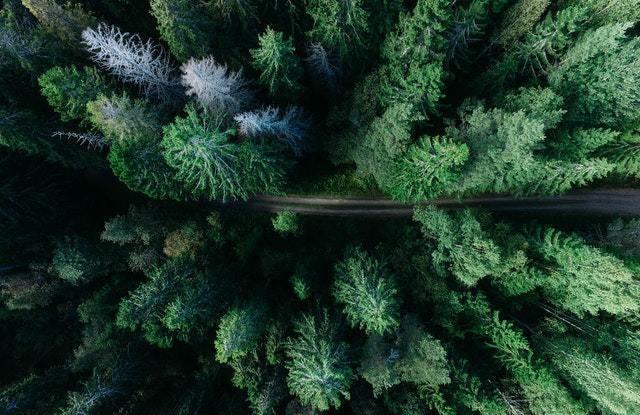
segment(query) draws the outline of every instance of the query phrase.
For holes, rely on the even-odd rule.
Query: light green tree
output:
[[[568,50],[561,63],[549,75],[549,81],[552,88],[565,98],[567,111],[567,120],[579,124],[589,126],[605,126],[615,128],[626,127],[640,118],[640,89],[636,86],[640,81],[640,39],[631,37],[626,34],[634,24],[621,22],[604,26],[586,33]]]
[[[241,305],[237,305],[228,310],[220,321],[216,335],[215,345],[216,353],[216,361],[223,363],[228,363],[248,355],[258,347],[258,343],[264,331],[266,322],[266,309],[264,305],[260,303],[248,303]]]
[[[336,265],[336,275],[333,287],[333,294],[337,302],[343,306],[343,311],[352,327],[358,327],[362,329],[368,334],[374,333],[383,334],[393,331],[399,324],[399,307],[394,279],[393,275],[388,271],[385,263],[371,256],[360,247],[347,250],[344,260]]]
[[[388,190],[389,194],[396,199],[417,202],[426,200],[450,193],[454,193],[462,177],[462,168],[469,156],[469,149],[465,143],[457,143],[445,137],[429,137],[425,136],[417,143],[409,147],[408,151],[395,162],[392,168],[391,177]]]
[[[177,117],[175,121],[164,128],[164,137],[162,141],[163,154],[167,164],[177,171],[176,179],[181,182],[185,189],[195,197],[204,197],[210,199],[225,199],[245,198],[250,194],[258,192],[268,192],[277,190],[283,181],[283,172],[277,163],[275,154],[269,155],[267,147],[261,147],[247,140],[237,144],[230,141],[230,137],[236,131],[224,127],[224,121],[221,115],[206,112],[201,114],[193,107],[188,107],[186,117]]]
[[[55,67],[42,74],[38,80],[42,93],[50,104],[60,115],[62,121],[78,120],[87,119],[87,104],[95,100],[101,95],[106,95],[110,93],[111,87],[105,76],[92,67],[85,67],[79,70],[74,66],[68,67]]]
[[[312,28],[307,35],[313,40],[321,44],[332,52],[338,55],[342,61],[348,60],[351,56],[356,55],[366,46],[366,37],[369,30],[368,23],[368,13],[365,9],[362,0],[348,0],[344,1],[332,0],[311,0],[308,5],[306,11],[314,22]]]
[[[253,65],[260,73],[260,82],[267,87],[272,95],[276,97],[284,97],[289,98],[302,90],[299,81],[303,73],[302,66],[299,58],[295,54],[295,50],[291,39],[286,39],[283,33],[277,32],[268,27],[265,32],[259,36],[258,40],[259,44],[259,48],[250,50],[253,61]]]
[[[340,407],[343,399],[350,399],[349,389],[354,376],[348,360],[346,344],[336,339],[336,330],[326,311],[317,319],[309,315],[304,315],[295,324],[296,336],[290,339],[286,347],[287,360],[285,364],[288,371],[287,382],[290,391],[304,404],[321,411]]]
[[[553,267],[549,276],[544,280],[542,288],[546,296],[558,306],[579,316],[596,315],[602,310],[615,315],[623,316],[636,313],[640,307],[640,289],[632,273],[621,260],[596,248],[589,246],[576,235],[569,235],[549,227],[534,240],[534,247]]]

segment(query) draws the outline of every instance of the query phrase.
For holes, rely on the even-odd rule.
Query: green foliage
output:
[[[0,275],[0,411],[9,415],[92,414],[309,414],[319,412],[374,415],[635,414],[640,412],[640,220],[612,218],[640,179],[640,0],[371,0],[254,1],[250,0],[3,0],[0,7]],[[583,212],[582,200],[603,215],[556,218],[556,207]],[[522,196],[566,193],[565,197],[517,199]],[[319,195],[330,198],[331,209],[316,206]],[[487,205],[506,214],[491,216],[481,210]],[[414,221],[400,219],[415,207]],[[302,218],[298,214],[342,217]],[[584,187],[576,199],[569,191]]]
[[[320,318],[305,315],[295,323],[296,336],[288,342],[286,350],[287,356],[286,367],[288,371],[287,382],[290,391],[304,404],[321,411],[340,407],[343,398],[350,399],[349,387],[353,379],[353,373],[348,363],[347,346],[336,338],[336,328],[325,311]]]
[[[216,335],[215,345],[216,353],[216,361],[223,363],[228,363],[248,355],[253,350],[257,348],[258,343],[265,329],[265,318],[266,310],[263,304],[256,303],[250,303],[233,307],[222,317]]]
[[[383,334],[393,331],[398,325],[398,302],[396,297],[397,291],[395,287],[393,277],[386,268],[384,262],[372,257],[360,248],[355,248],[346,252],[344,260],[336,265],[336,276],[333,289],[333,293],[337,302],[343,306],[343,311],[352,327],[360,327],[368,334],[374,333]]]
[[[480,224],[470,211],[466,210],[451,217],[444,212],[433,207],[424,207],[416,209],[413,218],[422,225],[422,232],[428,238],[434,238],[437,242],[437,247],[432,256],[433,265],[438,273],[443,274],[447,268],[463,283],[468,286],[475,285],[478,280],[498,271],[501,259],[499,247],[482,231]]]
[[[158,115],[143,100],[134,100],[125,95],[115,95],[110,98],[102,96],[86,105],[91,123],[105,135],[110,144],[109,161],[114,174],[132,190],[142,192],[152,197],[160,198],[183,199],[183,191],[175,178],[175,173],[165,161],[160,152],[160,144],[161,128]]]
[[[396,199],[407,201],[422,201],[453,192],[462,175],[461,167],[465,164],[469,156],[469,151],[466,144],[456,143],[450,139],[442,137],[423,137],[417,144],[410,146],[406,154],[397,161],[392,169],[392,175],[389,193]]]
[[[519,0],[506,11],[503,20],[494,37],[494,42],[505,48],[511,47],[513,43],[529,32],[540,19],[550,4],[551,0]]]
[[[365,344],[359,370],[360,375],[373,387],[374,395],[378,395],[388,389],[403,382],[412,384],[422,390],[433,390],[440,386],[450,382],[449,371],[447,367],[447,354],[440,342],[423,330],[412,317],[403,319],[401,328],[393,342],[388,342],[383,338],[377,335],[370,336]]]
[[[80,43],[80,36],[82,31],[88,27],[95,26],[97,22],[93,16],[85,11],[79,4],[75,4],[67,3],[64,5],[59,4],[56,0],[22,0],[22,4],[29,10],[42,25],[45,29],[67,43],[76,46]]]
[[[277,32],[268,27],[265,32],[258,37],[259,48],[250,50],[253,61],[253,65],[260,73],[260,82],[267,87],[272,95],[276,97],[290,97],[300,92],[301,88],[299,81],[302,75],[302,67],[299,58],[294,54],[295,50],[291,39],[285,39],[283,33]]]
[[[640,411],[640,388],[631,377],[609,360],[603,357],[588,351],[588,346],[575,341],[563,341],[558,344],[558,349],[554,351],[553,362],[566,376],[569,381],[574,386],[591,401],[594,401],[602,413],[621,414],[631,414]]]
[[[300,229],[300,220],[298,215],[293,212],[289,211],[282,211],[277,214],[272,220],[273,227],[275,231],[283,235],[288,234],[292,234],[294,235],[298,233]]]
[[[640,40],[636,38],[629,38],[626,33],[632,25],[631,23],[615,23],[585,33],[565,55],[560,65],[549,74],[550,85],[554,90],[564,97],[567,110],[567,119],[572,122],[590,126],[625,127],[637,120],[640,116],[640,92],[636,86],[639,82],[640,54]]]
[[[477,107],[463,117],[462,124],[459,132],[470,149],[470,163],[464,176],[462,186],[464,192],[479,193],[490,191],[499,192],[523,190],[527,188],[529,184],[537,178],[536,172],[538,165],[533,153],[544,141],[544,126],[542,122],[529,117],[522,111],[514,113],[506,113],[498,109],[486,110],[481,107]]]
[[[52,264],[52,269],[57,276],[69,283],[74,284],[85,283],[101,275],[109,273],[108,262],[108,258],[102,258],[103,255],[100,248],[96,244],[89,241],[78,238],[73,239],[67,238],[60,243],[54,253]]]
[[[321,44],[340,57],[343,61],[348,59],[351,55],[357,55],[366,45],[367,35],[369,31],[368,20],[368,12],[364,9],[362,0],[348,0],[344,1],[330,0],[311,0],[305,10],[313,21],[313,26],[307,35],[313,40]]]
[[[606,311],[614,315],[622,316],[637,312],[639,305],[640,288],[636,284],[633,274],[622,261],[595,248],[588,246],[585,242],[575,235],[568,235],[553,229],[546,229],[536,241],[536,248],[550,263],[553,268],[549,276],[542,287],[549,299],[561,307],[583,317],[586,313],[597,315],[599,311]]]
[[[561,122],[566,112],[564,109],[564,99],[549,88],[531,87],[529,88],[521,88],[516,92],[511,93],[502,98],[502,103],[501,107],[506,111],[513,112],[524,111],[527,116],[542,122],[546,130],[556,128]]]
[[[443,53],[445,42],[443,35],[451,16],[450,3],[444,0],[419,0],[411,14],[402,14],[395,31],[390,33],[383,43],[381,53],[385,63],[382,69],[380,92],[380,101],[387,106],[400,103],[406,103],[429,114],[435,113],[442,94],[444,78],[443,62],[444,58]]]
[[[105,77],[92,67],[85,67],[79,70],[75,67],[54,67],[39,77],[38,81],[41,89],[42,95],[46,97],[49,103],[60,115],[61,121],[81,120],[87,118],[87,104],[92,101],[96,100],[98,96],[108,94],[111,88]]]
[[[191,57],[202,58],[209,52],[211,40],[207,31],[211,29],[212,23],[205,13],[205,9],[196,2],[188,0],[151,0],[150,5],[152,14],[156,19],[161,37],[167,44],[172,54],[182,62],[186,61]]]
[[[369,175],[373,176],[380,187],[385,188],[389,186],[389,175],[392,174],[393,160],[405,152],[410,141],[411,133],[411,117],[412,109],[409,105],[399,104],[387,109],[382,116],[375,118],[364,135],[359,137],[362,140],[352,154],[353,159],[357,165],[358,173],[364,176]]]
[[[176,178],[192,196],[213,199],[244,198],[253,193],[276,191],[281,184],[283,179],[283,172],[275,162],[275,157],[269,154],[269,149],[247,141],[237,144],[230,141],[230,137],[235,131],[224,127],[224,121],[220,115],[205,113],[198,114],[194,107],[188,107],[186,118],[179,117],[171,124],[165,127],[162,143],[163,153],[166,163],[176,170]]]

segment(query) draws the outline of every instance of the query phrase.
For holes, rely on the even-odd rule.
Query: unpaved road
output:
[[[640,216],[640,189],[596,189],[576,191],[559,196],[514,198],[509,196],[489,196],[466,199],[436,199],[414,204],[408,204],[381,198],[320,197],[316,196],[255,196],[244,202],[229,202],[221,205],[226,208],[243,209],[266,212],[292,211],[304,215],[328,216],[377,217],[406,217],[412,215],[414,207],[420,205],[435,205],[446,209],[479,208],[494,212],[504,212],[518,214],[623,216]]]

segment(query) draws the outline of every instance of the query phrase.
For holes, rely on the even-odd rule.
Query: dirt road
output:
[[[411,216],[415,205],[433,205],[448,209],[457,209],[466,207],[483,209],[495,212],[505,212],[518,214],[571,215],[630,216],[640,216],[640,189],[596,189],[576,191],[559,196],[514,198],[509,196],[492,196],[464,199],[436,199],[414,204],[407,204],[382,198],[363,198],[300,196],[255,196],[244,202],[230,202],[223,204],[224,207],[269,212],[291,211],[304,215],[327,216],[383,217],[402,217]]]

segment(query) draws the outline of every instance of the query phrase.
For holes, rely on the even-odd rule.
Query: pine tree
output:
[[[303,404],[315,409],[322,411],[340,407],[343,399],[350,399],[349,387],[353,379],[353,374],[347,359],[347,345],[336,339],[336,329],[325,310],[320,318],[316,319],[309,315],[305,315],[295,323],[296,336],[288,342],[286,351],[287,355],[286,367],[288,371],[287,382],[289,389]]]
[[[397,290],[393,279],[383,262],[372,257],[359,247],[345,252],[345,259],[336,265],[336,276],[333,287],[333,293],[337,303],[343,305],[343,311],[352,327],[358,327],[364,330],[367,334],[376,333],[381,335],[394,330],[398,325],[399,306],[397,299]]]
[[[554,341],[553,362],[562,372],[573,386],[595,403],[603,413],[620,414],[619,415],[637,413],[640,409],[640,388],[630,376],[624,373],[622,369],[617,367],[610,361],[589,351],[587,345],[576,341]]]
[[[250,51],[253,61],[253,65],[260,73],[260,82],[269,89],[272,96],[289,98],[297,94],[302,90],[299,82],[303,72],[299,58],[295,54],[295,50],[291,39],[285,39],[283,33],[275,31],[268,27],[264,33],[258,37],[259,47]]]
[[[461,168],[468,159],[469,153],[467,145],[456,143],[445,137],[438,137],[432,138],[425,136],[417,143],[409,147],[408,152],[397,161],[392,169],[392,175],[388,191],[393,198],[405,201],[422,201],[439,196],[443,194],[452,193],[462,177]]]
[[[535,173],[539,170],[539,162],[535,159],[533,151],[541,145],[545,138],[544,131],[544,125],[540,121],[530,118],[522,111],[514,113],[506,113],[498,109],[488,110],[478,106],[464,117],[458,133],[468,145],[470,150],[470,163],[465,170],[462,188],[464,192],[495,192],[516,191],[527,188],[530,183],[538,178]]]
[[[162,320],[162,324],[178,339],[184,342],[194,342],[203,338],[207,338],[221,307],[224,303],[223,291],[220,283],[210,275],[200,275],[194,281],[190,281],[166,307]]]
[[[527,116],[543,123],[545,130],[555,129],[561,123],[566,112],[564,108],[564,101],[562,97],[549,88],[533,87],[521,88],[508,94],[502,98],[500,107],[506,111],[513,112],[524,111]]]
[[[319,43],[310,43],[307,48],[305,61],[307,69],[312,76],[313,81],[329,89],[329,92],[337,92],[339,79],[341,74],[340,68],[336,62],[334,57]]]
[[[380,100],[384,105],[389,106],[395,103],[406,103],[429,114],[435,113],[442,94],[444,75],[443,65],[445,40],[444,35],[451,18],[450,4],[446,1],[440,0],[419,0],[411,14],[402,14],[395,31],[389,34],[383,43],[381,53],[386,65],[382,66]]]
[[[224,121],[219,115],[203,113],[199,115],[193,107],[188,107],[186,118],[177,117],[173,124],[166,126],[162,143],[163,153],[167,163],[177,171],[177,178],[192,195],[212,199],[245,198],[252,193],[275,190],[282,183],[282,172],[265,151],[248,141],[238,144],[230,142],[229,137],[235,130],[224,129]]]
[[[60,115],[61,121],[80,120],[87,118],[87,104],[96,99],[100,95],[105,95],[109,94],[111,88],[105,77],[92,67],[85,67],[79,70],[75,67],[54,67],[39,77],[38,81],[41,89],[41,93],[46,97],[48,102]]]
[[[237,113],[247,107],[253,101],[253,94],[247,87],[248,83],[243,77],[241,72],[230,71],[226,66],[218,64],[211,56],[200,60],[191,59],[182,66],[182,83],[187,89],[187,95],[194,96],[203,107],[213,110],[225,111],[232,115]]]
[[[300,230],[300,219],[298,215],[293,212],[289,211],[282,211],[277,214],[272,220],[273,227],[275,231],[279,233],[284,235],[289,234],[294,235],[299,234]]]
[[[527,401],[528,408],[534,415],[540,415],[553,413],[572,414],[578,415],[587,413],[580,402],[573,399],[567,389],[561,385],[560,381],[545,367],[540,367],[533,361],[533,353],[528,342],[521,332],[515,329],[511,323],[501,319],[497,312],[491,312],[487,315],[482,314],[475,316],[483,321],[477,329],[479,333],[487,337],[488,345],[495,350],[496,359],[506,367],[520,386]]]
[[[469,210],[449,216],[444,212],[433,207],[423,207],[416,209],[414,219],[422,225],[422,231],[425,237],[436,239],[436,249],[432,255],[433,264],[437,272],[443,275],[448,268],[464,285],[471,286],[476,284],[478,280],[492,274],[499,275],[502,264],[501,252],[499,248],[482,229],[478,221]]]
[[[53,271],[62,279],[69,283],[74,285],[88,282],[96,278],[107,274],[112,271],[111,259],[109,254],[115,254],[105,249],[100,247],[96,244],[81,238],[65,238],[65,240],[61,241],[54,253],[52,264]]]
[[[348,0],[344,2],[333,0],[312,0],[306,10],[313,21],[312,29],[308,32],[308,36],[311,40],[320,44],[339,57],[342,62],[349,60],[358,55],[366,45],[368,30],[368,13],[364,8],[361,0]]]
[[[423,329],[414,318],[405,317],[395,339],[391,342],[386,341],[383,337],[376,335],[370,336],[364,346],[359,373],[373,388],[374,395],[378,395],[394,386],[404,382],[412,384],[422,391],[435,390],[440,386],[450,382],[449,371],[447,367],[447,354],[439,341],[434,338]]]
[[[205,13],[205,9],[196,2],[189,0],[151,0],[150,4],[152,13],[158,23],[158,27],[162,40],[166,42],[172,54],[181,62],[187,61],[190,57],[200,58],[205,56],[210,50],[210,38],[207,32],[212,23]]]
[[[567,235],[554,229],[548,228],[535,241],[535,247],[553,266],[551,273],[542,286],[546,296],[558,306],[579,316],[587,314],[597,315],[599,311],[606,311],[611,314],[621,316],[634,314],[638,311],[640,291],[633,277],[633,273],[618,259],[586,244],[575,235]]]
[[[516,41],[531,30],[544,14],[551,2],[550,0],[519,0],[506,11],[504,18],[494,37],[493,42],[497,43],[501,46],[506,49],[510,47]]]
[[[116,176],[126,184],[130,189],[144,193],[152,197],[159,198],[184,199],[186,193],[175,179],[175,171],[167,164],[162,156],[159,140],[162,133],[158,114],[152,110],[148,104],[141,100],[133,100],[126,95],[116,96],[109,97],[101,96],[87,105],[87,109],[91,123],[104,134],[110,145],[110,151],[108,157],[111,168]]]
[[[640,40],[628,37],[626,33],[632,25],[631,23],[619,23],[604,26],[584,34],[565,55],[560,65],[549,74],[550,86],[564,97],[568,109],[567,118],[571,122],[588,126],[625,127],[636,121],[640,116],[640,89],[635,86],[639,83],[640,53]]]
[[[141,284],[120,302],[116,319],[117,326],[131,330],[137,330],[141,329],[145,339],[150,343],[162,347],[170,347],[175,340],[175,336],[163,323],[169,304],[176,299],[186,281],[194,277],[195,271],[192,267],[193,263],[183,258],[178,258],[169,261],[158,267],[154,267],[147,272],[148,281]]]
[[[597,179],[603,178],[614,169],[614,165],[606,160],[601,158],[593,158],[571,163],[555,160],[545,162],[541,167],[542,171],[538,175],[538,181],[524,192],[547,194],[557,194],[565,192],[573,188],[586,185]]]
[[[216,353],[216,360],[221,363],[229,363],[249,355],[252,351],[256,349],[265,329],[266,322],[265,315],[267,310],[263,304],[254,302],[235,306],[228,310],[221,319],[217,330],[215,343]]]
[[[47,31],[58,37],[65,42],[73,46],[77,45],[80,41],[82,32],[88,27],[96,26],[97,22],[92,15],[84,11],[80,4],[73,5],[69,3],[61,5],[55,0],[22,0],[22,4],[31,12]]]
[[[366,131],[357,133],[360,140],[351,155],[357,166],[358,173],[364,176],[370,175],[374,177],[379,186],[384,189],[388,187],[394,159],[403,154],[408,147],[411,137],[412,106],[405,104],[397,104],[388,108],[382,116],[375,118]]]
[[[107,71],[125,82],[138,86],[147,97],[166,98],[175,98],[177,94],[181,93],[178,80],[174,76],[174,69],[165,51],[159,46],[150,40],[143,42],[139,35],[122,32],[118,27],[101,24],[95,29],[87,29],[82,32],[83,43],[95,62]]]
[[[614,164],[614,170],[618,173],[625,176],[640,177],[640,135],[634,134],[626,134],[618,140],[611,139],[597,151],[597,154],[606,157],[610,162]]]

